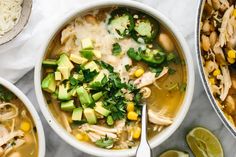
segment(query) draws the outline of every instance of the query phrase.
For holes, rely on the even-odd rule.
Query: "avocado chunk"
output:
[[[67,88],[62,84],[63,85],[59,85],[58,98],[58,99],[63,100],[69,100],[70,98],[70,96],[67,91]]]
[[[99,59],[103,56],[102,55],[101,51],[97,50],[93,50],[93,53],[97,59]]]
[[[70,73],[70,71],[68,67],[58,67],[58,69],[61,73],[63,77],[63,80],[65,80],[69,79]]]
[[[87,89],[83,89],[85,88],[81,86],[82,87],[77,88],[77,94],[79,98],[81,105],[86,106],[84,107],[90,106],[93,102],[93,100],[91,96],[86,90]]]
[[[75,73],[73,74],[73,78],[77,80],[82,81],[84,80],[84,76],[82,72],[78,72],[80,73]]]
[[[89,60],[85,58],[75,54],[71,54],[70,56],[70,60],[75,63],[80,64],[84,64]]]
[[[100,72],[94,79],[94,80],[89,83],[90,87],[94,88],[98,88],[103,86],[103,79],[106,79],[106,75],[102,72]]]
[[[93,61],[88,62],[87,64],[85,64],[84,68],[86,69],[90,69],[88,70],[92,71],[96,70],[98,73],[100,71],[99,66]]]
[[[58,66],[61,67],[68,67],[70,71],[74,68],[74,66],[69,59],[69,58],[66,54],[62,54],[57,62]]]
[[[76,108],[74,104],[74,100],[68,100],[70,101],[62,102],[61,104],[61,108],[63,111],[67,111],[70,112],[74,110]]]
[[[89,60],[91,60],[92,59],[94,55],[93,50],[81,50],[80,52],[83,57]]]
[[[106,121],[108,125],[113,125],[114,123],[114,121],[111,115],[108,116]]]
[[[69,59],[69,58],[66,54],[62,54],[57,62],[58,64],[58,71],[60,71],[62,75],[64,80],[69,78],[71,70],[75,67],[74,66]]]
[[[97,120],[94,109],[90,108],[85,108],[84,110],[84,114],[89,124],[96,124],[97,122]]]
[[[94,48],[93,43],[93,41],[89,38],[85,38],[81,40],[82,49],[93,49]]]
[[[55,92],[56,88],[56,83],[54,73],[49,73],[43,80],[41,86],[43,90],[48,92],[51,93]]]
[[[95,111],[106,117],[112,112],[108,110],[103,107],[103,103],[101,102],[96,102],[96,106],[94,108]]]
[[[53,59],[47,59],[42,62],[43,66],[51,68],[56,68],[57,66],[57,61]]]
[[[75,108],[73,111],[72,116],[72,120],[75,121],[81,121],[82,119],[83,110],[80,106],[79,108]]]
[[[77,90],[76,92],[77,87],[72,88],[69,92],[69,96],[71,96],[75,97],[77,92]]]
[[[100,92],[93,94],[92,97],[95,101],[99,100],[103,95],[103,93],[101,92]]]
[[[58,81],[62,80],[62,77],[60,72],[58,71],[56,71],[55,74],[55,80]]]

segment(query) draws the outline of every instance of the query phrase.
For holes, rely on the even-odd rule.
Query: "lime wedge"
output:
[[[189,154],[188,153],[176,150],[169,150],[165,152],[160,155],[160,157],[189,157]]]
[[[186,137],[187,142],[192,151],[196,157],[223,157],[223,150],[219,141],[215,136],[213,133],[206,129],[201,127],[197,127],[190,131]]]

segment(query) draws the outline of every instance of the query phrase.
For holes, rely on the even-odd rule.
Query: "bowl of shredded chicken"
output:
[[[31,12],[32,2],[31,0],[1,0],[0,3],[0,45],[1,45],[12,40],[14,38],[22,31],[24,27],[27,23]]]

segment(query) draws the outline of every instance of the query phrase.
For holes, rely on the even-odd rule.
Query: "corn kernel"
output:
[[[83,141],[83,135],[80,133],[79,133],[75,135],[76,139],[80,141]]]
[[[133,138],[135,139],[139,139],[139,138],[141,134],[141,129],[142,128],[138,127],[134,129],[133,132]]]
[[[84,134],[83,139],[83,141],[87,141],[86,142],[90,141],[90,140],[87,134]]]
[[[235,59],[233,58],[227,58],[227,59],[230,64],[234,64],[235,63]]]
[[[213,76],[217,76],[221,74],[221,71],[218,69],[216,69],[215,71],[214,69]]]
[[[227,54],[228,56],[228,58],[235,59],[236,57],[236,51],[234,50],[229,50]]]
[[[236,18],[236,9],[234,9],[233,13],[233,17],[234,15]]]
[[[134,103],[132,102],[128,102],[127,105],[127,110],[128,112],[133,111],[134,111]]]
[[[136,76],[134,77],[139,77],[143,75],[144,73],[144,69],[142,68],[140,68],[136,70],[134,74]]]
[[[210,78],[209,81],[211,85],[214,85],[215,83],[215,79],[214,78]]]
[[[138,114],[136,112],[132,111],[128,112],[127,118],[130,120],[134,120],[134,121],[138,119]]]
[[[25,132],[28,132],[30,130],[31,126],[29,122],[23,121],[20,126],[20,129]]]

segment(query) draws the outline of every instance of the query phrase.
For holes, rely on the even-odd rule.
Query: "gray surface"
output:
[[[211,106],[202,86],[196,64],[196,60],[194,46],[194,27],[197,4],[196,0],[164,0],[166,1],[158,0],[145,0],[144,3],[156,8],[164,14],[171,19],[171,20],[176,26],[183,34],[186,39],[188,43],[194,58],[194,62],[196,74],[196,84],[194,96],[192,104],[190,110],[187,115],[184,121],[177,131],[165,142],[154,150],[155,155],[161,152],[166,150],[175,148],[183,150],[190,152],[190,151],[186,144],[185,140],[185,136],[190,129],[197,126],[202,126],[207,128],[213,131],[217,136],[220,140],[223,146],[225,153],[225,157],[236,157],[236,149],[234,149],[236,141],[233,137],[223,125],[217,116],[215,112]],[[46,122],[39,109],[37,101],[35,95],[33,81],[33,71],[31,71],[19,81],[18,81],[17,85],[29,98],[35,106],[38,111],[39,111],[41,119],[42,119],[45,131],[47,146],[47,150],[46,157],[79,157],[91,157],[88,155],[80,152],[67,144],[58,137],[52,130]]]

